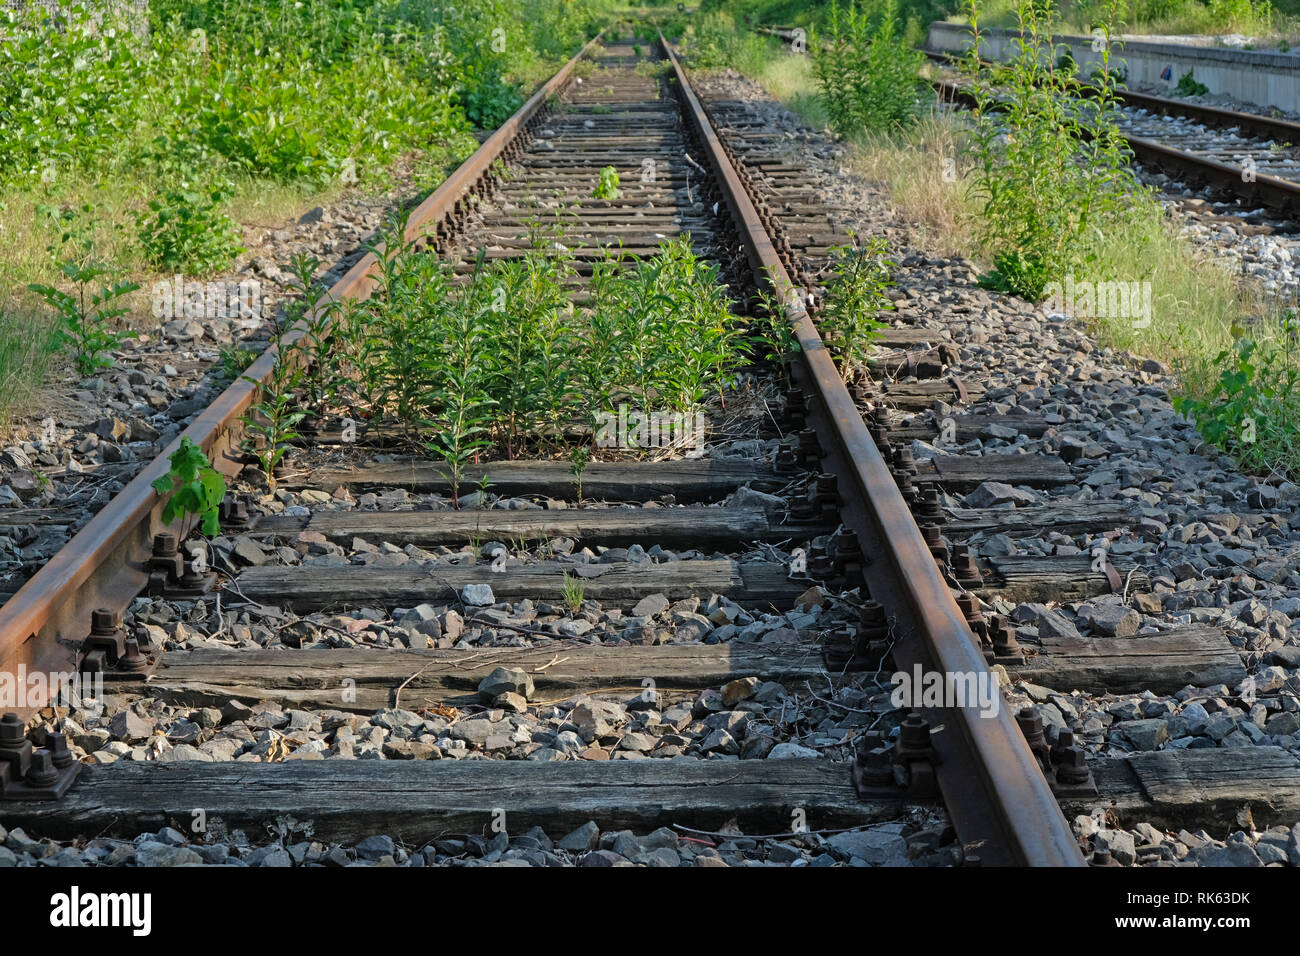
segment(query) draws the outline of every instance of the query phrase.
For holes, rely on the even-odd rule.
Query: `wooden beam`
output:
[[[918,462],[918,473],[914,480],[919,483],[935,483],[951,491],[970,491],[986,480],[1039,488],[1049,488],[1073,483],[1077,480],[1068,464],[1058,457],[1045,455],[991,454],[980,456],[940,456],[928,461]]]
[[[311,530],[347,547],[354,537],[400,545],[412,544],[423,547],[439,545],[457,546],[473,541],[515,542],[522,538],[531,544],[559,537],[575,539],[579,547],[625,547],[635,543],[685,547],[704,551],[727,550],[746,542],[804,541],[835,529],[825,523],[801,524],[786,522],[783,515],[750,508],[687,507],[646,509],[633,507],[519,511],[498,509],[449,511],[319,511],[305,518],[278,515],[259,518],[253,533],[289,535]]]
[[[1125,638],[1041,638],[1041,655],[1007,668],[1010,676],[1064,691],[1079,690],[1091,693],[1135,693],[1148,689],[1155,693],[1172,693],[1189,684],[1202,687],[1224,684],[1236,687],[1247,675],[1239,654],[1219,627],[1192,625],[1153,635],[1136,635]]]
[[[1053,530],[1064,534],[1095,533],[1127,527],[1135,523],[1139,517],[1133,507],[1127,503],[1095,501],[1083,502],[1063,501],[1039,506],[1008,508],[950,508],[941,529],[944,536],[960,539],[979,532],[989,534],[1004,533],[1012,537],[1040,537]]]
[[[535,647],[469,650],[327,649],[296,652],[202,650],[166,653],[155,674],[146,681],[114,681],[112,693],[138,694],[190,706],[220,706],[234,698],[251,704],[270,699],[295,708],[334,709],[368,713],[399,704],[409,708],[435,701],[457,705],[478,701],[476,690],[482,679],[496,667],[522,668],[533,675],[536,700],[562,700],[576,693],[608,689],[627,689],[630,695],[642,691],[644,679],[651,678],[660,692],[687,691],[716,687],[735,679],[753,676],[794,685],[823,676],[820,644],[672,644],[656,646],[607,646],[558,641]],[[395,693],[404,684],[399,702]]]
[[[417,847],[440,833],[481,833],[497,809],[505,809],[511,833],[542,825],[554,837],[593,819],[604,829],[645,829],[674,824],[714,829],[733,817],[749,833],[787,832],[792,809],[803,808],[810,829],[854,826],[889,819],[919,801],[885,797],[860,802],[852,787],[847,764],[821,759],[730,761],[654,758],[642,760],[534,762],[494,760],[382,761],[328,760],[275,763],[131,762],[87,766],[62,801],[4,804],[5,825],[57,839],[103,835],[127,837],[192,820],[194,809],[204,809],[208,823],[255,832],[292,820],[312,827],[314,839],[349,843],[379,832]],[[1239,827],[1235,814],[1249,807],[1258,827],[1300,818],[1300,759],[1277,747],[1251,747],[1150,752],[1126,758],[1091,761],[1100,795],[1061,801],[1068,816],[1108,807],[1128,826],[1144,820],[1167,829],[1205,827],[1219,836]]]
[[[237,577],[232,592],[259,602],[290,607],[299,612],[351,606],[374,605],[409,607],[417,604],[455,601],[466,584],[488,584],[497,602],[529,599],[564,603],[566,574],[583,582],[583,599],[598,601],[606,606],[629,606],[647,595],[662,593],[674,601],[693,596],[723,595],[748,608],[788,610],[811,583],[789,580],[785,566],[771,562],[740,563],[727,560],[698,560],[653,563],[580,564],[552,561],[507,568],[503,573],[492,573],[488,563],[460,567],[447,562],[387,568],[313,565],[288,567],[274,566],[248,568]]]
[[[1066,603],[1083,600],[1112,592],[1106,574],[1092,570],[1092,559],[1089,555],[1065,556],[989,556],[983,559],[992,567],[992,573],[985,575],[985,587],[979,591],[982,596],[994,595],[1013,602],[1055,602]],[[1150,591],[1151,583],[1148,574],[1130,561],[1118,558],[1113,564],[1130,593]]]
[[[742,460],[696,459],[658,462],[591,462],[583,472],[583,496],[589,500],[646,501],[672,495],[680,502],[721,500],[745,484],[760,490],[776,490],[788,482],[767,463]],[[287,474],[278,484],[287,489],[316,488],[331,490],[341,486],[353,489],[405,488],[412,491],[450,494],[450,484],[439,465],[420,458],[402,462],[369,463],[355,466],[324,466]],[[560,499],[574,498],[575,485],[568,461],[535,461],[531,462],[497,462],[467,467],[460,486],[462,495],[471,492],[485,475],[490,480],[489,492],[506,496],[534,495]]]
[[[501,809],[512,834],[540,825],[556,838],[592,819],[605,831],[631,827],[641,831],[678,824],[714,830],[733,818],[744,828],[757,833],[789,832],[792,811],[802,807],[809,829],[849,827],[889,819],[905,810],[902,798],[863,803],[854,792],[847,764],[818,759],[731,761],[680,758],[543,763],[496,760],[375,761],[329,760],[276,763],[132,762],[85,766],[69,793],[60,801],[4,804],[5,826],[59,839],[97,835],[130,835],[167,826],[184,826],[201,807],[209,827],[242,828],[253,834],[290,820],[311,826],[314,840],[349,843],[380,832],[416,847],[444,833],[481,833]]]
[[[1144,821],[1174,830],[1203,827],[1222,840],[1230,831],[1242,828],[1237,819],[1238,812],[1249,809],[1259,830],[1276,823],[1293,824],[1300,815],[1300,759],[1285,750],[1269,746],[1172,750],[1139,753],[1127,758],[1089,761],[1101,793],[1099,798],[1062,801],[1068,817],[1100,807],[1115,811],[1122,827]]]

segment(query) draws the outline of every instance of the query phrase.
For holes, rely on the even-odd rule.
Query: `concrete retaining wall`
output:
[[[1300,112],[1300,53],[1271,53],[1130,39],[1126,39],[1121,46],[1117,41],[1111,62],[1127,68],[1128,86],[1173,89],[1180,77],[1190,70],[1195,80],[1207,86],[1210,93],[1224,95],[1259,108],[1275,107],[1292,112]],[[960,24],[936,22],[930,25],[926,47],[935,52],[966,52],[971,42],[969,28]],[[981,30],[983,54],[987,59],[1006,60],[1015,53],[1012,38],[1018,36],[1016,31],[990,28]],[[1099,62],[1099,55],[1092,51],[1092,37],[1063,35],[1056,38],[1059,47],[1068,46],[1074,59],[1086,72],[1089,65]]]

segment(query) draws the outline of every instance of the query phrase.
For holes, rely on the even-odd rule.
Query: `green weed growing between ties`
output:
[[[299,404],[295,391],[302,380],[302,371],[283,346],[276,355],[271,375],[264,384],[247,375],[240,377],[257,388],[257,400],[241,419],[245,435],[244,448],[253,454],[265,475],[269,487],[273,489],[276,483],[275,470],[289,449],[291,442],[301,437],[296,428],[307,413]]]
[[[767,291],[759,291],[758,296],[759,312],[751,338],[758,357],[774,365],[777,369],[787,390],[792,386],[790,363],[801,348],[786,314],[784,306],[778,297]]]
[[[155,480],[151,485],[159,495],[171,494],[162,513],[162,521],[168,524],[187,515],[197,516],[203,534],[211,538],[219,533],[219,507],[226,493],[226,484],[222,475],[213,468],[203,450],[186,436],[181,441],[180,447],[169,456],[170,468],[168,474]]]
[[[569,454],[570,472],[573,478],[575,493],[575,499],[579,507],[582,507],[583,499],[583,476],[586,468],[591,460],[591,450],[585,446],[576,446]]]
[[[563,582],[563,600],[566,607],[571,613],[575,614],[579,612],[585,595],[585,581],[576,574],[572,575],[565,570]]]
[[[601,169],[598,182],[592,193],[593,198],[605,200],[612,200],[618,198],[620,191],[620,179],[616,168],[612,166],[606,166]]]
[[[535,232],[532,246],[520,256],[494,261],[482,255],[458,268],[412,246],[397,218],[376,247],[378,286],[369,300],[341,304],[329,329],[300,338],[299,372],[266,390],[267,400],[297,391],[314,415],[344,414],[370,425],[385,423],[442,465],[457,501],[467,467],[489,457],[552,453],[572,445],[572,436],[596,430],[598,412],[615,411],[621,402],[640,409],[686,414],[697,412],[711,395],[725,396],[751,352],[744,319],[735,314],[714,266],[695,257],[686,238],[665,242],[656,254],[641,259],[613,252],[595,263],[586,301],[578,307],[569,298],[576,279],[575,262],[553,235]],[[333,361],[332,389],[310,389],[315,364]],[[293,406],[285,401],[264,408],[262,419],[284,421]]]

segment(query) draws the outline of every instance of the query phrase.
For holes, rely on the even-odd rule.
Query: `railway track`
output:
[[[783,139],[726,96],[701,99],[667,49],[657,70],[640,67],[629,43],[582,52],[411,215],[409,228],[468,278],[474,258],[520,256],[540,223],[561,219],[578,302],[611,240],[644,257],[669,237],[686,234],[739,302],[770,281],[801,344],[790,394],[765,393],[762,412],[714,418],[720,440],[705,458],[594,461],[583,471],[580,495],[566,461],[492,461],[470,469],[466,481],[491,480],[470,508],[449,509],[447,476],[379,433],[348,445],[327,421],[290,459],[276,494],[227,506],[212,591],[185,593],[202,572],[156,574],[162,503],[148,485],[167,470],[161,459],[140,475],[0,611],[4,671],[66,672],[98,646],[116,699],[143,699],[108,733],[62,724],[68,714],[28,709],[40,786],[67,791],[49,801],[7,783],[4,823],[60,839],[179,825],[203,822],[348,844],[384,832],[441,861],[484,839],[502,813],[512,835],[528,827],[581,834],[569,849],[598,853],[581,835],[589,820],[605,831],[672,826],[703,838],[746,832],[856,831],[942,799],[958,841],[929,862],[1077,866],[1084,858],[1061,810],[1194,808],[1220,769],[1177,765],[1197,796],[1151,789],[1165,768],[1092,760],[1065,734],[1046,739],[1032,712],[943,705],[900,711],[883,702],[878,674],[891,669],[992,679],[992,666],[1033,684],[1125,691],[1237,680],[1245,671],[1222,635],[1170,633],[1133,654],[1116,642],[1018,644],[1006,613],[1013,604],[1150,588],[1139,562],[1067,558],[975,561],[964,545],[971,536],[1037,531],[1106,532],[1137,520],[1131,510],[1052,503],[1037,508],[955,507],[952,492],[1073,484],[1077,444],[1057,440],[1052,411],[1002,411],[996,387],[971,373],[953,338],[905,302],[868,380],[846,390],[814,327],[829,248],[846,240],[845,223],[817,197]],[[246,382],[230,388],[186,432],[233,479],[244,467],[237,425],[255,390]],[[1005,455],[911,457],[912,442],[1005,444],[1009,435],[1045,439]],[[369,256],[333,288],[336,297],[364,296],[376,286]],[[116,744],[115,763],[66,764],[65,745]],[[590,199],[598,171],[613,164],[623,176],[617,200]],[[1236,773],[1290,778],[1284,765],[1261,769],[1246,761]],[[271,374],[268,354],[248,374]]]
[[[802,345],[799,392],[781,418],[757,423],[746,458],[591,464],[583,475],[586,496],[643,504],[759,498],[760,508],[649,507],[481,512],[410,511],[260,515],[232,502],[226,528],[246,531],[235,551],[216,548],[222,586],[212,594],[160,520],[161,501],[148,484],[167,470],[162,459],[146,469],[0,611],[5,669],[50,672],[102,666],[115,693],[228,708],[232,701],[339,708],[336,682],[346,672],[356,710],[388,709],[409,719],[414,701],[446,746],[458,737],[472,749],[522,737],[497,699],[476,688],[489,671],[524,696],[651,683],[663,703],[716,682],[732,707],[764,683],[842,677],[846,665],[879,668],[885,635],[895,641],[894,657],[951,671],[986,672],[983,655],[809,319],[787,266],[798,275],[844,235],[826,231],[823,210],[785,204],[778,215],[807,232],[798,253],[787,237],[766,234],[764,200],[756,208],[714,131],[674,57],[638,72],[628,44],[602,48],[588,77],[573,75],[584,52],[556,76],[410,217],[410,236],[425,234],[464,279],[477,249],[490,258],[520,254],[523,236],[554,212],[564,220],[563,244],[576,263],[578,298],[602,247],[617,241],[625,254],[648,256],[669,235],[689,234],[694,251],[715,260],[732,289],[754,289],[756,275],[771,275]],[[260,826],[309,806],[316,835],[335,840],[373,831],[417,790],[424,795],[413,825],[430,833],[480,828],[495,806],[508,806],[515,825],[572,823],[574,812],[612,823],[787,824],[794,809],[823,829],[861,824],[934,799],[938,780],[971,860],[1047,864],[1080,862],[1073,838],[1013,720],[938,709],[913,715],[893,764],[880,734],[861,742],[863,797],[856,795],[849,763],[815,760],[386,761],[351,765],[373,779],[361,788],[340,762],[119,761],[113,766],[70,765],[57,714],[32,712],[37,776],[6,782],[8,799],[59,767],[48,787],[67,790],[58,801],[6,803],[6,821],[58,837],[89,833],[127,808],[138,824],[172,821],[183,807],[203,806],[226,826]],[[199,627],[223,598],[231,634],[249,634],[247,607],[295,616],[298,646],[309,646],[310,613],[379,605],[384,616],[398,607],[417,625],[433,606],[452,606],[415,635],[467,630],[463,640],[383,641],[386,650],[212,650],[211,627],[206,650],[162,650],[179,642],[146,624],[178,611]],[[252,551],[341,551],[330,542],[378,537],[416,549],[462,545],[486,535],[522,542],[535,534],[603,552],[592,562],[539,560],[515,547],[496,574],[487,560],[323,565],[244,561]],[[286,483],[304,500],[330,500],[340,488],[425,493],[447,490],[437,468],[416,461],[331,463],[328,441],[295,456]],[[238,417],[254,399],[251,382],[225,392],[186,432],[231,477],[241,469]],[[565,463],[519,461],[483,465],[498,496],[544,495],[558,508],[573,492]],[[583,642],[592,622],[551,607],[576,579],[592,606],[638,612],[645,646]],[[770,622],[786,642],[683,644],[681,636],[729,621]],[[749,716],[706,694],[677,715],[679,729],[713,716],[724,741]],[[813,561],[807,575],[778,560],[752,560],[759,542],[802,543]],[[625,180],[616,201],[590,199],[595,174],[610,166],[655,173]],[[608,758],[631,733],[609,737],[600,704],[587,702],[593,727],[580,743]],[[374,285],[370,256],[331,290],[336,297],[364,296]],[[639,563],[629,557],[681,548],[683,539],[730,553]],[[824,603],[823,628],[839,617],[829,672],[818,643],[805,643]],[[792,515],[775,513],[759,488],[803,490]],[[750,460],[792,430],[803,437],[774,460]],[[657,715],[642,722],[657,750],[671,737]],[[810,586],[834,576],[837,613]],[[791,179],[795,170],[755,160],[761,176]],[[274,360],[268,353],[247,374],[265,380]],[[155,604],[133,600],[151,581]],[[893,786],[894,763],[913,795]],[[730,747],[689,747],[698,758]],[[208,719],[221,727],[240,710]],[[435,715],[455,705],[452,724]]]
[[[1295,222],[1300,208],[1300,157],[1296,156],[1300,138],[1300,124],[1281,119],[1208,106],[1121,89],[1116,95],[1120,105],[1117,119],[1120,130],[1139,164],[1198,186],[1212,188],[1246,204],[1264,207],[1274,214]],[[969,107],[976,103],[960,81],[940,77],[932,83],[941,100]],[[931,59],[947,65],[953,58],[948,54],[925,51]]]

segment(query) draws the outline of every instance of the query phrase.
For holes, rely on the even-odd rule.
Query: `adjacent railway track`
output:
[[[932,330],[897,328],[886,333],[882,385],[844,384],[815,327],[826,249],[847,240],[833,213],[802,194],[799,174],[768,135],[725,101],[702,102],[673,52],[663,44],[659,69],[638,68],[629,43],[584,48],[410,216],[408,234],[468,271],[475,256],[515,256],[536,223],[563,217],[565,252],[575,258],[579,299],[594,263],[613,240],[634,257],[651,253],[666,236],[687,235],[740,302],[766,286],[781,304],[800,346],[784,406],[750,423],[734,454],[665,461],[593,461],[578,496],[565,461],[494,461],[469,469],[502,498],[546,507],[447,510],[428,503],[448,490],[446,475],[377,437],[343,457],[325,429],[296,456],[280,487],[312,503],[370,497],[370,507],[266,510],[233,499],[222,515],[244,558],[225,562],[215,583],[165,552],[192,529],[164,526],[152,481],[168,471],[164,453],[0,609],[0,669],[75,673],[95,646],[115,694],[194,708],[196,735],[233,722],[279,732],[232,760],[140,760],[69,766],[59,713],[30,707],[29,753],[11,723],[3,819],[54,838],[176,824],[199,808],[228,827],[268,828],[308,816],[317,839],[346,841],[393,831],[418,846],[448,832],[478,833],[500,808],[515,827],[720,827],[731,820],[761,832],[786,831],[794,810],[815,830],[857,827],[942,798],[968,863],[1071,866],[1084,861],[1061,807],[1144,805],[1146,796],[1128,768],[1087,765],[1081,749],[1062,736],[1050,755],[1032,716],[941,704],[892,715],[892,735],[843,713],[841,758],[740,759],[809,738],[807,726],[777,726],[749,751],[747,698],[780,686],[843,685],[892,668],[993,681],[992,664],[1035,678],[1092,681],[1102,665],[1109,687],[1149,685],[1153,661],[1097,664],[1097,647],[1045,661],[1018,648],[1011,625],[977,595],[989,574],[1025,600],[1073,585],[1084,595],[1128,587],[1140,569],[1064,562],[976,567],[960,542],[971,531],[1006,527],[1009,515],[940,507],[941,489],[970,489],[991,480],[1048,487],[1074,480],[1064,457],[1015,455],[915,463],[907,449],[910,436],[932,438],[932,426],[909,415],[939,401],[976,401],[962,381],[944,374],[954,357]],[[383,713],[393,732],[371,746],[374,756],[421,757],[459,740],[457,759],[286,760],[281,709],[340,727],[340,713]],[[230,387],[185,432],[231,480],[244,469],[239,419],[256,399],[253,383]],[[157,624],[180,614],[194,628],[249,633],[257,621],[272,620],[275,641],[221,649],[211,639],[164,651]],[[330,292],[336,298],[365,297],[376,287],[376,257],[366,256]],[[1206,639],[1194,672],[1175,666],[1165,681],[1241,670]],[[625,176],[622,195],[609,201],[589,197],[595,173],[611,164]],[[601,695],[633,690],[628,712],[654,713],[618,729]],[[467,544],[534,539],[567,540],[567,548],[505,547],[480,559]],[[579,702],[554,718],[548,736],[519,721],[575,694]],[[1128,521],[1129,514],[1074,513],[1081,527]],[[265,382],[276,358],[267,352],[247,372]],[[576,580],[582,591],[569,615],[556,605]],[[1071,515],[1044,510],[1041,525],[1068,529]],[[621,630],[595,609],[612,609],[639,622]],[[957,417],[951,426],[980,435],[990,422]],[[1173,640],[1164,657],[1178,660],[1187,648]],[[415,508],[372,507],[413,497]],[[590,498],[633,507],[582,507]],[[753,624],[755,640],[727,640]],[[15,769],[39,771],[22,785]],[[808,555],[806,574],[790,557]]]
[[[1122,107],[1118,125],[1136,160],[1148,168],[1197,185],[1209,187],[1250,204],[1266,207],[1274,213],[1294,220],[1300,212],[1300,124],[1281,119],[1198,104],[1121,89],[1116,94]],[[970,108],[976,104],[973,97],[960,81],[940,77],[932,83],[941,100]],[[953,59],[947,54],[925,51],[936,62],[949,63]],[[1178,125],[1167,120],[1171,117],[1186,121]]]

